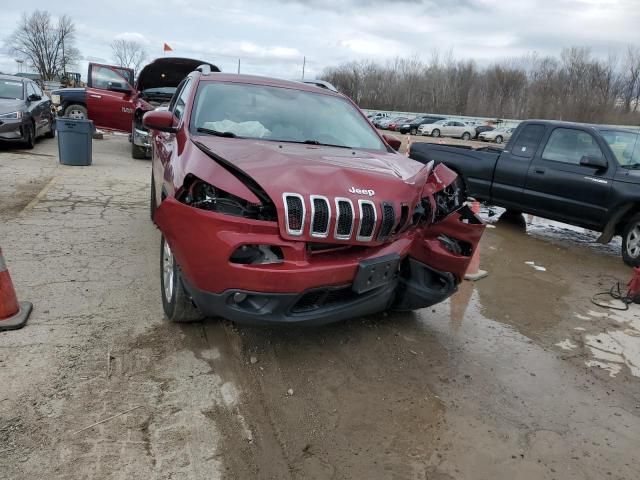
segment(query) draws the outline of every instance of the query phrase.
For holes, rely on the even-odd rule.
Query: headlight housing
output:
[[[217,188],[193,175],[189,175],[185,180],[184,186],[177,192],[176,197],[180,202],[195,208],[216,212],[228,215],[258,220],[275,221],[277,220],[275,209],[272,205],[253,204],[241,198]]]
[[[56,94],[52,94],[51,96],[51,100],[54,105],[60,105],[60,101],[61,101],[60,95]]]
[[[17,112],[13,112],[2,114],[0,114],[0,119],[21,119],[23,115],[23,111],[15,111]]]

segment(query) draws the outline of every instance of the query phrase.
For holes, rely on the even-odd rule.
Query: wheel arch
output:
[[[631,218],[633,216],[640,211],[640,201],[636,201],[632,202],[628,202],[620,205],[612,209],[615,213],[610,218],[604,228],[600,236],[596,242],[605,244],[610,242],[615,235],[621,235],[623,232],[625,227]]]

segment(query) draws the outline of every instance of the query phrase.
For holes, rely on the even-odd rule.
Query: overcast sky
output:
[[[301,75],[303,56],[307,56],[307,77],[315,77],[324,67],[351,60],[368,59],[384,60],[398,56],[416,56],[427,60],[433,51],[452,51],[457,58],[472,58],[484,65],[494,59],[517,56],[534,51],[543,54],[558,54],[564,46],[590,46],[597,55],[605,56],[612,52],[622,52],[628,44],[640,45],[640,0],[262,0],[112,0],[96,2],[84,0],[66,0],[62,2],[29,0],[1,2],[0,35],[11,33],[23,10],[45,9],[56,15],[68,14],[74,19],[77,29],[77,45],[85,59],[77,68],[86,76],[86,61],[112,62],[110,43],[114,38],[137,39],[146,45],[150,59],[162,56],[162,43],[167,42],[174,50],[173,55],[197,58],[217,64],[224,71],[236,71],[238,58],[242,59],[242,72],[296,78]],[[0,52],[0,71],[13,73],[18,68],[14,59],[3,48]]]

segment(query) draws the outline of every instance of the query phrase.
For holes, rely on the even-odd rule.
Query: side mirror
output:
[[[584,155],[580,160],[580,165],[584,166],[591,167],[598,169],[605,169],[608,165],[607,161],[604,157],[600,156]]]
[[[175,119],[173,113],[166,110],[154,110],[146,113],[143,117],[143,124],[146,128],[163,132],[172,133],[176,133],[177,131]]]
[[[384,134],[383,138],[387,143],[392,148],[396,151],[398,151],[402,145],[402,141],[397,138],[393,136]]]
[[[39,95],[35,94],[32,94],[28,96],[28,101],[30,102],[35,101],[39,101],[43,98]]]

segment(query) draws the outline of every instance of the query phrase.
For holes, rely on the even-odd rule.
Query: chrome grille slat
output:
[[[330,203],[327,197],[316,195],[310,195],[311,207],[311,236],[318,238],[325,238],[329,236],[329,229],[331,218],[331,210]]]
[[[288,192],[282,194],[284,206],[284,222],[287,233],[292,236],[301,236],[308,230],[309,236],[322,239],[331,238],[338,240],[355,240],[359,242],[371,242],[374,238],[378,241],[385,241],[405,228],[408,222],[409,207],[405,204],[401,205],[401,211],[399,220],[394,205],[390,202],[382,202],[378,203],[372,200],[362,198],[357,200],[357,211],[354,207],[355,200],[344,197],[329,198],[321,195],[311,195],[307,198],[297,193]],[[307,208],[311,209],[308,223],[306,218]]]
[[[283,193],[283,200],[285,211],[285,221],[287,233],[293,236],[299,236],[303,234],[305,222],[306,210],[304,199],[301,194],[293,193]]]
[[[395,225],[395,209],[392,203],[384,202],[382,204],[382,219],[380,229],[378,236],[378,240],[386,240],[390,235]]]
[[[359,199],[358,201],[360,218],[358,233],[356,239],[359,241],[372,241],[377,223],[377,213],[375,204],[372,201]]]
[[[352,235],[355,217],[354,212],[353,203],[349,198],[337,197],[335,198],[336,216],[334,236],[336,239],[343,240],[349,240]]]

